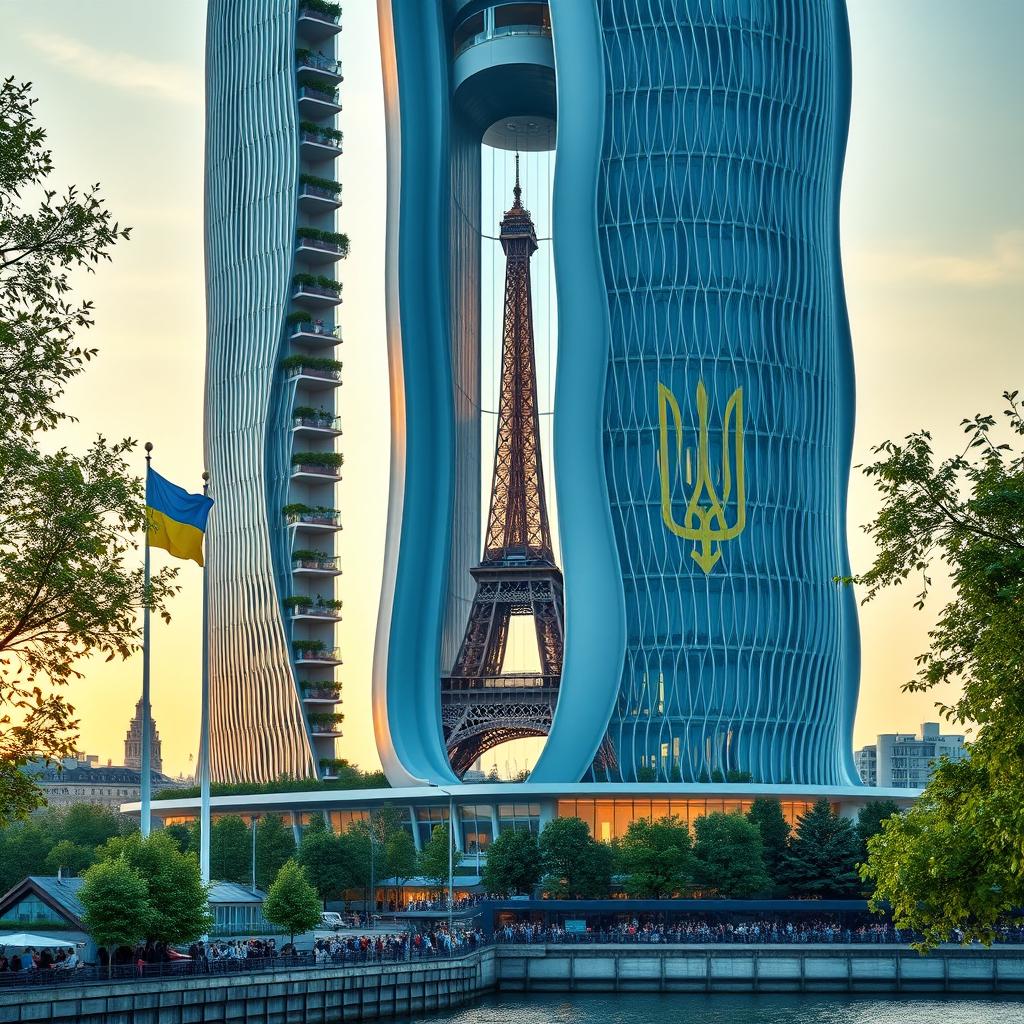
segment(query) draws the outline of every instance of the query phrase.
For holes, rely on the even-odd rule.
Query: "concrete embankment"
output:
[[[316,968],[269,972],[234,972],[224,975],[186,976],[133,983],[89,984],[7,991],[0,987],[0,1023],[53,1021],[64,1024],[181,1024],[229,1021],[236,1024],[329,1024],[443,1010],[459,1006],[495,987],[495,949],[488,948],[455,961],[416,961],[409,963]]]
[[[988,993],[1024,991],[1024,946],[1000,946],[992,949],[945,947],[923,957],[905,946],[825,945],[765,946],[707,946],[629,945],[592,945],[498,946],[498,986],[501,991],[548,991],[799,992],[890,993],[913,992]]]
[[[1024,992],[1024,946],[985,948],[940,948],[925,958],[902,946],[722,946],[626,945],[510,945],[487,948],[455,961],[421,962],[171,978],[133,983],[67,985],[0,992],[0,1023],[52,1021],[64,1024],[184,1024],[230,1021],[236,1024],[330,1024],[443,1010],[460,1006],[486,992],[750,992],[923,993],[987,994]]]

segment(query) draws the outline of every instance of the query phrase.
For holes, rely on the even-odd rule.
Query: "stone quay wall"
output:
[[[0,1024],[52,1021],[61,1024],[191,1024],[222,1021],[243,1024],[329,1024],[447,1010],[461,1006],[488,992],[778,992],[1007,994],[1024,992],[1024,946],[999,946],[991,949],[944,947],[924,957],[903,946],[716,946],[541,944],[492,946],[455,960],[174,977],[133,983],[97,983],[0,991]]]
[[[239,1024],[328,1024],[431,1012],[458,1007],[495,988],[495,953],[493,946],[453,961],[420,961],[340,967],[325,967],[269,972],[234,972],[222,975],[194,975],[127,983],[64,985],[52,988],[35,987],[14,991],[0,990],[0,1022],[7,1024],[50,1021],[60,1024],[193,1024],[224,1021]]]
[[[1024,992],[1024,946],[970,947],[943,947],[924,957],[906,946],[774,945],[686,946],[656,945],[549,945],[527,946],[503,945],[498,948],[498,988],[502,991],[621,991],[726,992],[959,993],[1001,993]]]

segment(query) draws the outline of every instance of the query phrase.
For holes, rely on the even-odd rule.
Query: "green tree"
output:
[[[159,829],[145,839],[138,833],[112,839],[101,849],[100,856],[109,860],[123,860],[136,870],[146,884],[150,915],[145,934],[146,939],[176,944],[194,941],[208,930],[213,923],[208,907],[208,891],[201,881],[198,859],[195,854],[182,852],[173,838]]]
[[[124,945],[132,946],[145,936],[150,923],[150,910],[147,885],[143,878],[122,856],[116,859],[101,861],[87,870],[78,898],[84,909],[83,924],[97,945],[106,948],[111,955],[110,962],[117,947]]]
[[[326,908],[327,901],[341,898],[351,884],[351,877],[349,847],[328,828],[321,815],[314,815],[303,833],[298,854],[298,860]]]
[[[938,459],[926,430],[907,436],[902,443],[886,442],[874,450],[878,459],[863,470],[881,495],[881,510],[865,528],[878,549],[872,568],[856,581],[866,588],[866,601],[914,576],[922,581],[916,607],[927,607],[934,565],[948,574],[953,594],[929,632],[929,649],[918,657],[916,676],[903,686],[907,692],[926,692],[949,683],[959,688],[959,698],[936,704],[945,719],[976,729],[967,762],[940,764],[920,799],[908,813],[888,818],[879,834],[868,840],[869,860],[861,870],[863,880],[874,883],[874,902],[891,904],[896,925],[921,932],[927,949],[961,929],[966,940],[991,941],[999,916],[1024,904],[1024,768],[1019,741],[1024,732],[1024,456],[1020,444],[1024,426],[1018,392],[1006,392],[1003,425],[1010,443],[1001,441],[995,416],[978,415],[962,423],[967,441],[961,453]]]
[[[92,304],[69,302],[71,273],[93,270],[129,232],[112,220],[95,186],[83,192],[72,186],[60,194],[46,186],[53,165],[43,129],[37,124],[28,85],[17,85],[9,77],[0,87],[0,824],[25,815],[43,802],[40,790],[19,769],[31,760],[60,758],[72,753],[77,727],[74,710],[61,687],[78,676],[77,661],[91,653],[126,658],[138,647],[137,612],[145,600],[160,611],[171,592],[174,570],[160,570],[145,594],[134,548],[145,524],[142,480],[129,475],[127,458],[135,442],[97,439],[84,455],[39,446],[35,433],[58,425],[67,416],[56,406],[67,382],[79,373],[96,352],[76,344],[75,333],[92,325]],[[22,208],[25,195],[37,202],[33,209]]]
[[[66,839],[57,843],[49,852],[44,863],[45,869],[48,874],[55,875],[61,873],[67,876],[74,876],[79,874],[94,863],[96,858],[94,849],[78,845]]]
[[[388,838],[385,848],[385,859],[387,875],[395,879],[396,884],[400,887],[410,878],[416,874],[417,864],[417,853],[413,838],[407,830],[399,829]]]
[[[613,864],[613,853],[610,847],[593,839],[585,823],[579,817],[554,818],[546,824],[539,837],[543,874],[542,884],[545,891],[555,898],[603,898],[609,894]]]
[[[893,800],[884,800],[868,803],[858,811],[857,828],[859,843],[859,857],[861,861],[866,861],[868,854],[868,841],[882,831],[883,822],[892,815],[901,813],[898,806]]]
[[[531,831],[524,829],[507,829],[502,831],[487,849],[487,858],[482,877],[485,892],[505,896],[517,894],[530,894],[540,881],[542,873],[540,849],[536,838]]]
[[[263,906],[263,912],[268,921],[288,931],[291,944],[296,934],[305,932],[315,927],[321,921],[321,903],[316,889],[310,883],[302,866],[294,859],[289,859],[280,868],[268,891]]]
[[[210,833],[210,874],[212,879],[251,885],[252,875],[252,841],[249,827],[242,818],[236,815],[225,815],[212,821]],[[197,854],[200,846],[199,823],[197,819],[191,826],[189,850]]]
[[[96,849],[112,838],[132,830],[136,827],[134,822],[110,808],[88,804],[74,804],[58,814],[54,824],[61,838],[81,847]]]
[[[747,819],[757,825],[762,839],[765,868],[776,889],[781,889],[780,880],[784,859],[788,849],[791,829],[784,816],[780,801],[774,798],[758,798],[753,801],[750,809],[747,813]]]
[[[859,856],[859,838],[855,825],[851,820],[836,814],[827,799],[822,798],[815,803],[810,811],[798,818],[796,831],[792,838],[783,862],[781,879],[793,896],[806,898],[856,898],[862,891],[856,868]]]
[[[192,831],[188,825],[180,823],[164,827],[164,832],[173,839],[181,852],[188,852],[190,851],[198,853],[198,845],[193,849],[192,840]]]
[[[447,888],[449,875],[449,830],[447,824],[434,825],[430,839],[423,847],[418,859],[418,872],[438,889]],[[462,856],[459,850],[451,848],[451,860],[452,872],[460,864]]]
[[[692,880],[694,867],[689,830],[686,824],[673,817],[665,817],[653,822],[638,817],[629,826],[619,845],[619,868],[626,877],[626,887],[629,895],[638,898],[669,898],[684,891]]]
[[[37,874],[57,841],[51,818],[40,816],[17,822],[0,832],[0,889],[5,892],[28,875]]]
[[[758,826],[740,814],[716,813],[695,819],[694,827],[695,837],[694,849],[696,881],[703,887],[714,891],[724,898],[748,898],[767,891],[771,883],[764,865],[763,844]]]
[[[286,826],[279,815],[270,814],[260,818],[256,828],[256,872],[257,886],[263,890],[270,884],[284,864],[295,856],[296,850],[293,832],[290,826]]]

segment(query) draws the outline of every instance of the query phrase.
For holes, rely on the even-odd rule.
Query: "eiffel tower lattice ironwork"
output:
[[[442,722],[450,762],[460,776],[486,751],[511,739],[548,734],[557,698],[563,659],[563,586],[561,570],[555,564],[546,504],[540,438],[529,263],[538,246],[532,217],[523,206],[517,154],[514,201],[501,222],[500,240],[506,257],[500,397],[492,488],[483,557],[479,565],[470,570],[477,587],[463,640],[451,674],[442,678]],[[540,673],[502,674],[512,615],[533,616],[540,661]]]

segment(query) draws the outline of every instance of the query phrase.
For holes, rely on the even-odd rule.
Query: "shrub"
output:
[[[322,78],[311,78],[302,83],[303,90],[311,91],[324,96],[332,100],[336,100],[338,91],[336,85],[328,79]]]
[[[293,640],[293,649],[298,652],[302,652],[317,653],[325,650],[327,646],[324,641],[316,640]]]
[[[288,608],[304,608],[313,605],[313,600],[307,596],[299,595],[292,595],[283,599],[283,605]]]
[[[298,179],[300,183],[327,190],[336,194],[341,192],[342,188],[341,183],[332,179],[320,177],[303,172]]]
[[[314,319],[310,313],[299,311],[288,314],[285,321],[287,325],[296,325],[304,323],[312,323]]]
[[[292,465],[297,466],[304,465],[335,469],[340,468],[344,463],[344,454],[335,452],[297,452],[292,455],[291,459]]]
[[[343,362],[323,357],[318,357],[303,355],[292,355],[282,360],[280,364],[282,369],[314,369],[340,371],[343,367]],[[312,415],[317,416],[322,415],[322,411],[314,411]]]
[[[303,560],[326,562],[333,562],[336,556],[329,555],[323,552],[309,549],[296,549],[292,551],[292,561]]]
[[[341,724],[344,720],[344,714],[340,713],[328,713],[312,713],[307,716],[311,724],[330,726]]]
[[[335,292],[340,292],[342,287],[341,283],[334,279],[323,275],[315,275],[307,273],[298,273],[293,276],[293,284],[298,287],[305,286],[311,286],[323,288]]]
[[[312,134],[317,134],[328,140],[340,143],[343,138],[343,133],[339,130],[323,126],[310,121],[301,121],[299,126],[302,131]]]
[[[341,6],[328,0],[302,0],[300,10],[308,10],[323,14],[329,17],[336,18],[340,17],[341,11]]]

